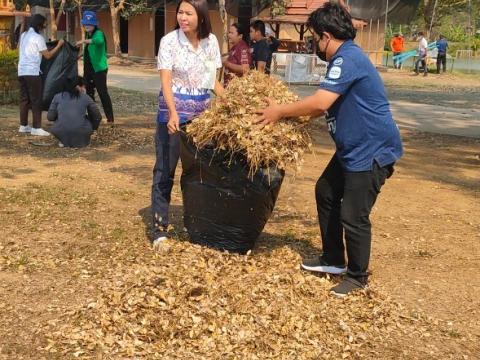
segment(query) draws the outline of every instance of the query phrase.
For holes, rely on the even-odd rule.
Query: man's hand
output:
[[[59,47],[59,48],[63,46],[65,42],[63,39],[60,39],[58,42],[57,46]]]
[[[283,117],[282,114],[280,107],[274,100],[270,99],[268,99],[269,105],[267,108],[261,109],[256,112],[260,115],[257,119],[256,118],[255,124],[262,124],[264,125],[273,124],[277,122]]]
[[[175,113],[170,113],[169,120],[167,124],[167,127],[169,134],[173,134],[180,130],[180,120],[178,115],[177,112],[173,112]]]
[[[76,42],[76,45],[77,47],[83,44],[85,42],[82,40],[80,40]]]

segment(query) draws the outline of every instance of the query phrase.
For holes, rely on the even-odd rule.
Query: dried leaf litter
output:
[[[217,150],[224,150],[231,154],[240,154],[245,156],[252,175],[261,167],[275,166],[281,169],[291,166],[296,169],[300,166],[305,150],[311,146],[309,137],[306,130],[309,117],[289,118],[276,124],[263,127],[254,123],[258,116],[257,111],[268,106],[268,98],[280,104],[290,103],[298,100],[298,96],[291,92],[285,84],[259,72],[253,71],[242,77],[236,77],[229,83],[224,96],[213,101],[211,108],[207,110],[186,129],[198,148],[213,144]]]

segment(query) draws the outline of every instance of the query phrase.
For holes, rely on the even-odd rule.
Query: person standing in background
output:
[[[108,122],[114,124],[114,118],[112,102],[108,92],[107,83],[108,64],[107,59],[107,47],[106,38],[103,32],[98,28],[98,24],[95,12],[89,11],[85,11],[82,18],[81,23],[86,32],[86,39],[77,42],[76,45],[79,46],[85,43],[84,55],[83,59],[84,63],[84,79],[86,83],[86,90],[88,95],[95,101],[95,89],[97,90]]]
[[[272,59],[272,53],[268,42],[266,36],[266,30],[265,23],[260,20],[255,20],[250,26],[250,38],[252,42],[251,48],[252,56],[253,61],[252,68],[270,75],[270,67]]]
[[[401,63],[398,59],[395,59],[395,56],[397,56],[401,54],[404,50],[404,39],[402,35],[398,33],[395,33],[390,42],[390,47],[394,57],[394,68],[396,69],[400,69],[402,64]]]
[[[446,67],[447,53],[448,43],[444,35],[440,35],[436,45],[438,51],[437,54],[437,60],[436,64],[437,70],[437,74],[439,74],[442,66],[444,72],[446,72]]]
[[[20,36],[19,47],[18,77],[20,85],[20,122],[19,133],[29,133],[35,136],[49,136],[50,134],[41,128],[42,116],[42,107],[43,87],[40,67],[42,58],[49,59],[53,57],[64,44],[64,39],[59,40],[57,44],[52,50],[48,50],[44,38],[40,33],[45,30],[47,23],[46,18],[39,14],[37,14],[32,17],[29,29]],[[31,109],[33,117],[32,127],[28,126],[28,117],[29,109]]]
[[[418,43],[418,57],[415,63],[415,75],[419,75],[419,71],[420,65],[421,63],[423,67],[424,76],[427,76],[428,74],[427,59],[427,55],[428,43],[425,37],[423,32],[419,32],[418,35],[419,38]]]
[[[238,23],[235,23],[230,26],[228,37],[231,47],[229,54],[222,62],[225,70],[224,75],[224,86],[227,86],[229,81],[235,76],[241,76],[250,70],[252,63],[252,58],[248,44],[244,41],[247,34],[245,30],[241,28]]]

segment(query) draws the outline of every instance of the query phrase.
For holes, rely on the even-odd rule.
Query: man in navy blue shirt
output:
[[[250,26],[250,37],[252,41],[252,46],[251,46],[253,65],[252,63],[252,68],[270,75],[270,70],[272,59],[272,51],[266,37],[266,28],[265,23],[261,20],[255,20]]]
[[[307,23],[318,43],[318,56],[329,63],[325,77],[316,93],[295,103],[281,105],[271,102],[269,107],[259,111],[260,116],[258,122],[265,124],[274,123],[283,118],[309,115],[314,116],[325,115],[329,131],[336,145],[336,151],[316,185],[316,198],[323,249],[321,257],[303,260],[302,268],[306,270],[339,275],[346,273],[342,282],[332,289],[332,294],[342,297],[353,291],[366,288],[371,245],[371,226],[369,215],[383,184],[392,175],[394,163],[401,157],[403,152],[399,130],[393,119],[382,80],[371,62],[365,54],[353,41],[356,34],[349,14],[342,6],[326,3],[323,7],[316,10],[310,15]],[[347,262],[345,261],[345,246]]]
[[[447,53],[448,43],[445,37],[446,36],[441,35],[440,34],[439,39],[436,43],[436,46],[438,51],[437,56],[437,60],[436,64],[437,68],[437,74],[440,74],[441,64],[443,68],[443,72],[446,72],[446,59]]]

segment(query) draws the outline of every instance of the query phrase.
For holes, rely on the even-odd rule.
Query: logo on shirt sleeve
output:
[[[335,59],[333,63],[333,65],[338,66],[342,65],[343,63],[343,58],[341,57],[339,57]]]
[[[342,71],[342,69],[338,66],[333,66],[330,70],[328,74],[328,77],[332,79],[339,79],[341,75]]]

